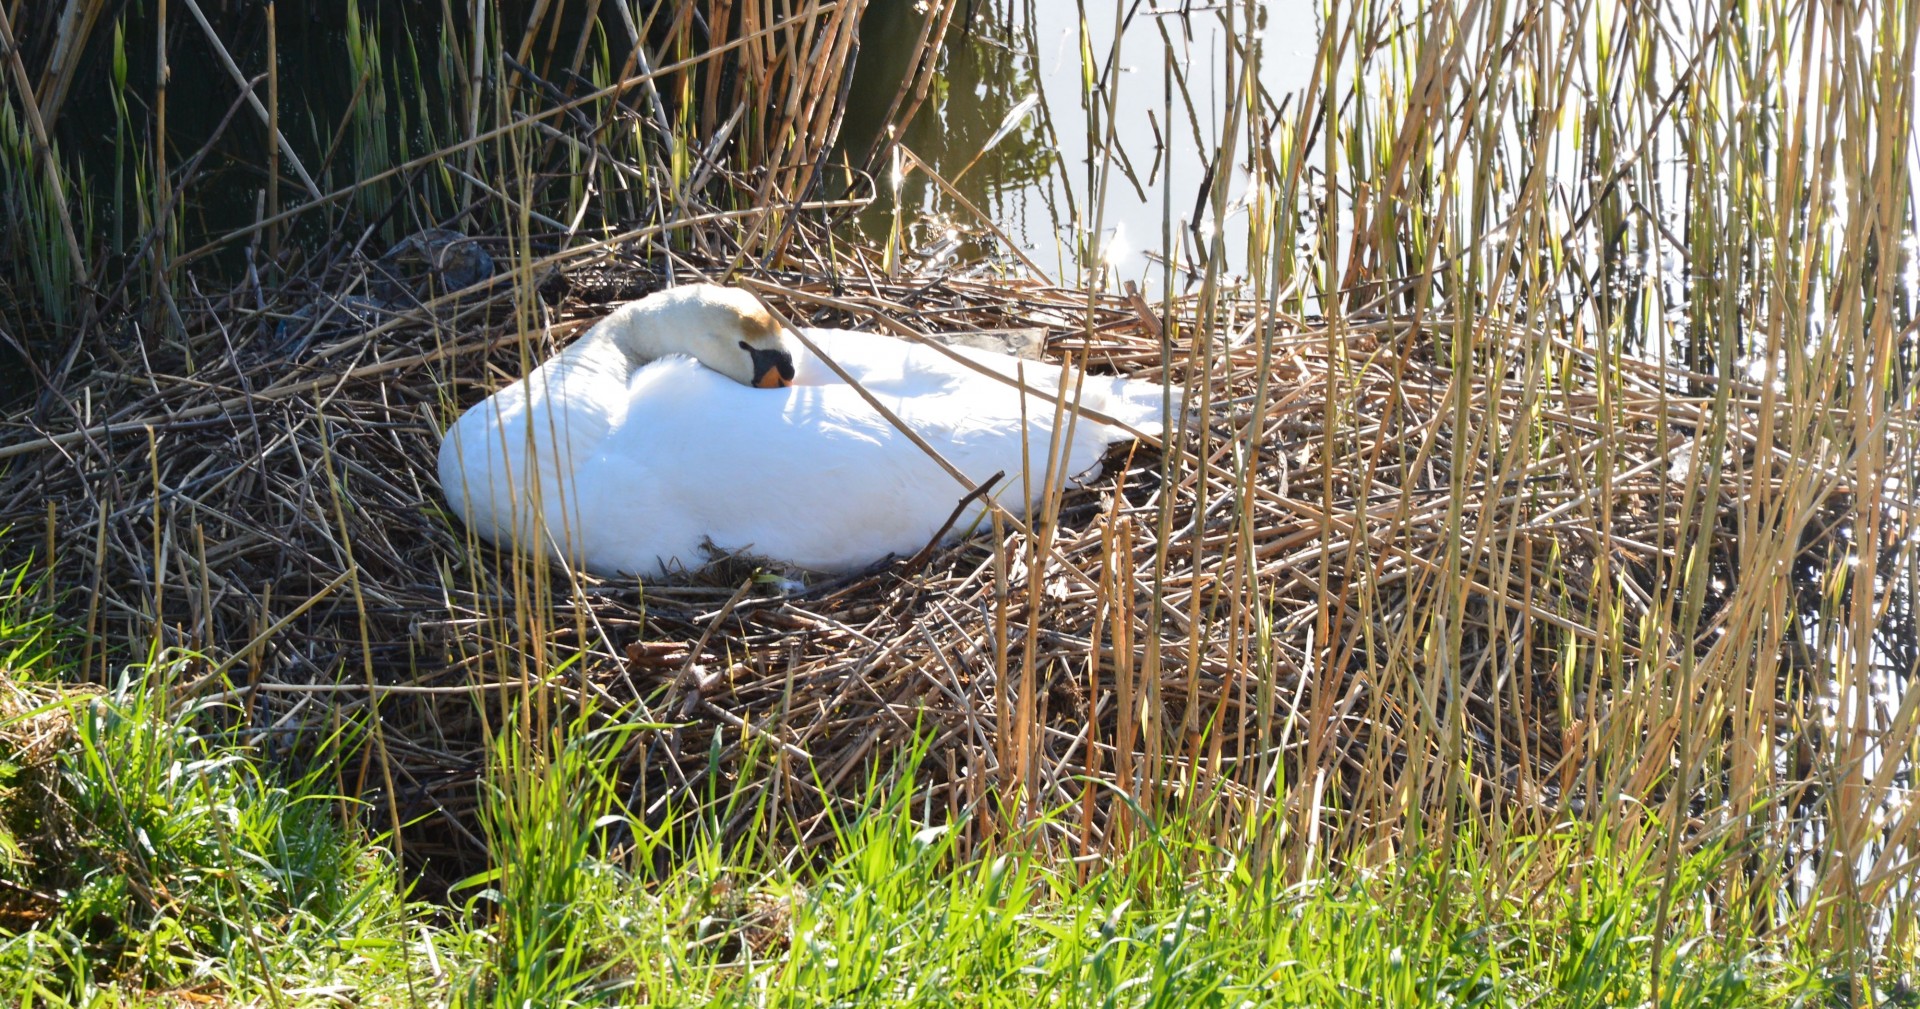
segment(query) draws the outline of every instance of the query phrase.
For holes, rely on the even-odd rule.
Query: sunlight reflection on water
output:
[[[1093,262],[1112,269],[1112,279],[1159,287],[1163,269],[1156,262],[1167,232],[1175,249],[1211,239],[1209,213],[1201,200],[1210,182],[1209,154],[1218,146],[1226,118],[1221,85],[1228,71],[1227,16],[1223,4],[1128,3],[1116,52],[1114,7],[1090,2],[1084,49],[1076,4],[1020,0],[979,3],[971,24],[949,29],[943,98],[923,110],[902,136],[907,146],[951,181],[1052,278],[1071,282],[1077,275],[1075,234],[1092,233]],[[1254,33],[1261,45],[1259,82],[1276,103],[1303,90],[1312,77],[1320,27],[1313,4],[1267,3]],[[878,127],[892,88],[856,84],[842,140],[846,148],[863,148]],[[906,213],[970,228],[981,227],[922,176],[907,178],[900,196]],[[919,24],[876,7],[863,29],[863,55],[911,48]],[[1115,116],[1083,114],[1087,81],[1113,92]],[[883,236],[894,207],[876,205],[862,219],[870,234]],[[1241,215],[1244,171],[1234,168],[1229,199]],[[1227,242],[1229,270],[1240,268],[1242,250]],[[1102,148],[1112,151],[1111,167],[1102,172]],[[1083,72],[1083,53],[1092,60],[1091,72]]]

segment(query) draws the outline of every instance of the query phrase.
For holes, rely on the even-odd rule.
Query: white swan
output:
[[[819,571],[845,571],[924,547],[968,490],[772,320],[750,293],[711,285],[689,285],[621,306],[560,354],[464,413],[447,432],[439,454],[439,475],[448,504],[476,533],[502,546],[539,544],[549,556],[598,574],[652,577],[705,563],[708,544]],[[808,329],[807,337],[975,484],[1004,471],[995,497],[1017,515],[1042,493],[1059,367],[966,348],[955,352],[1005,375],[1023,367],[1029,394],[1016,389],[925,347],[878,335],[837,329]],[[1081,404],[1146,433],[1159,432],[1163,393],[1156,382],[1085,375]],[[1079,474],[1096,464],[1107,446],[1130,436],[1124,429],[1081,416],[1072,424],[1065,473]],[[955,529],[964,530],[984,512],[976,502]]]

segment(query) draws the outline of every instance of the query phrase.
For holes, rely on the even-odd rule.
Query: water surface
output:
[[[1227,117],[1224,105],[1232,63],[1228,26],[1246,35],[1240,5],[1138,0],[1078,4],[1053,0],[989,0],[971,5],[972,17],[950,27],[942,71],[929,100],[901,136],[906,147],[930,164],[989,220],[984,223],[922,174],[910,172],[900,184],[898,205],[914,246],[963,261],[993,242],[992,225],[1054,279],[1074,283],[1084,268],[1109,268],[1108,283],[1135,281],[1156,288],[1164,278],[1159,252],[1170,247],[1178,263],[1195,261],[1195,245],[1210,238],[1211,214],[1204,202]],[[913,3],[876,2],[863,25],[861,59],[842,136],[841,153],[855,157],[871,147],[922,25]],[[1274,103],[1298,102],[1313,73],[1320,28],[1313,4],[1269,1],[1256,9],[1257,78]],[[867,234],[883,241],[897,209],[885,168],[877,181],[881,199],[859,220]],[[1241,196],[1242,164],[1226,169],[1233,201]],[[1098,236],[1095,249],[1076,250],[1074,236],[1084,231]],[[1242,250],[1226,242],[1229,269],[1240,266]],[[980,152],[1005,126],[1012,127],[990,151]],[[1097,92],[1093,115],[1086,114],[1089,92]],[[1000,265],[1023,270],[1010,256]],[[1245,162],[1244,127],[1238,160]],[[1115,116],[1105,114],[1110,93]]]

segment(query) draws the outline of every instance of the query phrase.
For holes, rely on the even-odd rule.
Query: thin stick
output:
[[[269,111],[250,87],[246,76],[237,65],[199,7],[197,0],[183,0],[208,39],[214,53],[236,84],[240,86],[248,102],[257,114],[263,125],[267,126],[277,146],[314,201],[323,200],[322,192],[307,171],[292,146],[277,129],[277,115]]]

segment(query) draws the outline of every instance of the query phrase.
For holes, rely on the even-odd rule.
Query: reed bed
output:
[[[96,304],[0,443],[0,517],[8,560],[34,559],[84,612],[95,676],[148,648],[198,655],[174,697],[226,702],[234,731],[294,761],[344,730],[361,742],[340,776],[413,857],[457,862],[483,849],[474,806],[493,735],[513,726],[538,750],[583,706],[644,724],[620,760],[630,813],[799,854],[833,840],[833,814],[918,754],[923,816],[962,827],[963,849],[1021,843],[1079,858],[1122,850],[1176,814],[1302,879],[1331,859],[1372,864],[1425,837],[1483,836],[1502,883],[1500,839],[1577,819],[1666,844],[1669,866],[1704,844],[1735,843],[1720,889],[1725,913],[1755,926],[1810,920],[1845,946],[1911,941],[1919,704],[1911,604],[1916,443],[1910,263],[1914,14],[1771,5],[1740,29],[1592,5],[1441,6],[1414,23],[1371,5],[1328,10],[1313,84],[1297,106],[1263,91],[1253,5],[1221,7],[1234,46],[1216,82],[1177,77],[1171,30],[1160,122],[1204,140],[1216,167],[1181,232],[1167,210],[1165,276],[1153,295],[1114,282],[1098,259],[1101,195],[1144,162],[1106,144],[1123,99],[1115,56],[1085,49],[1086,168],[1073,279],[944,267],[834,228],[880,190],[834,147],[860,4],[659,6],[627,59],[596,62],[591,32],[571,52],[544,21],[510,32],[489,66],[514,88],[475,87],[433,146],[271,212],[204,250],[340,220],[274,283],[203,284],[184,242],[161,263],[154,229],[136,248],[167,297],[156,330],[104,326],[115,302]],[[1134,446],[1036,516],[852,576],[785,585],[747,557],[646,586],[578,577],[475,543],[442,511],[431,465],[445,423],[622,300],[699,275],[751,285],[791,319],[929,334],[1024,327],[1044,332],[1049,361],[1163,378],[1182,404],[1163,443]],[[313,325],[342,296],[365,290],[382,242],[455,216],[504,271],[460,292],[425,283],[360,326]],[[957,4],[933,3],[894,115],[919,106]],[[937,176],[908,151],[882,146],[867,162]],[[385,219],[336,208],[382,185]],[[1193,111],[1202,83],[1226,98],[1216,118]]]
[[[1592,395],[1577,353],[1532,354],[1540,367],[1561,356],[1566,395],[1531,404],[1539,379],[1471,380],[1471,412],[1524,430],[1543,455],[1523,479],[1466,488],[1466,506],[1512,538],[1458,560],[1465,588],[1458,696],[1437,714],[1464,727],[1464,779],[1434,774],[1438,745],[1404,696],[1449,677],[1424,642],[1448,545],[1451,371],[1433,355],[1434,332],[1405,319],[1350,323],[1335,345],[1324,329],[1278,319],[1262,397],[1262,345],[1248,340],[1203,363],[1173,351],[1171,382],[1216,404],[1173,441],[1181,453],[1130,452],[1033,534],[989,535],[792,592],[760,587],[752,560],[723,560],[675,585],[577,582],[471,542],[440,507],[430,464],[446,417],[514,370],[529,347],[512,318],[488,325],[482,305],[465,325],[403,319],[316,347],[306,368],[208,351],[196,376],[93,376],[93,397],[127,404],[120,418],[44,444],[18,443],[2,515],[13,529],[41,529],[58,584],[86,585],[95,636],[204,654],[178,699],[219,697],[269,750],[294,754],[351,721],[378,727],[353,786],[402,823],[417,855],[464,840],[493,700],[591,695],[664,724],[630,755],[636,804],[657,814],[721,795],[736,821],[803,844],[831,837],[824,807],[924,742],[929,802],[991,834],[1053,809],[1048,835],[1072,852],[1099,851],[1130,829],[1105,780],[1148,810],[1206,791],[1226,825],[1318,834],[1335,851],[1394,838],[1409,794],[1424,806],[1446,788],[1535,829],[1614,794],[1658,795],[1643,761],[1603,762],[1607,733],[1634,733],[1596,710],[1630,687],[1566,676],[1568,658],[1614,634],[1629,663],[1647,661],[1636,633],[1660,597],[1653,544],[1673,537],[1697,441],[1677,432],[1703,424],[1710,402],[1669,389],[1654,366],[1630,377],[1610,473],[1591,474]],[[873,314],[935,331],[1033,327],[1097,367],[1152,374],[1170,351],[1155,330],[1178,327],[1122,296],[1099,297],[1087,328],[1083,292],[1008,282],[887,285],[850,297],[819,280],[786,273],[760,278],[790,318],[847,324]],[[1781,745],[1806,750],[1820,738],[1809,685],[1782,673]],[[1634,619],[1596,628],[1594,585],[1615,587]],[[1608,549],[1569,516],[1590,510],[1618,515]],[[1358,422],[1326,449],[1325,397]],[[1730,574],[1702,633],[1702,656],[1739,582]],[[1553,349],[1551,336],[1513,329],[1502,349]],[[1781,807],[1803,807],[1820,785],[1792,780]],[[1219,446],[1257,445],[1260,462],[1241,470]],[[591,307],[556,317],[556,337],[598,315]],[[661,281],[636,269],[618,294],[631,297]],[[1754,466],[1750,480],[1780,482],[1786,466]],[[1729,534],[1711,563],[1730,573]],[[1733,403],[1757,423],[1757,397]],[[1721,511],[1750,493],[1731,485]]]

